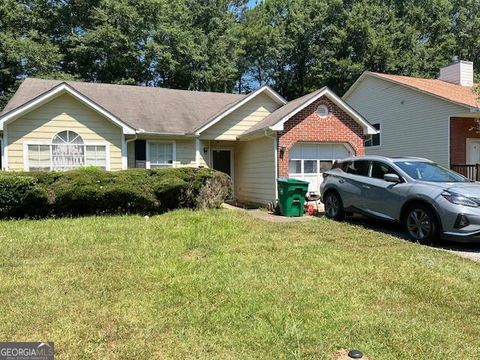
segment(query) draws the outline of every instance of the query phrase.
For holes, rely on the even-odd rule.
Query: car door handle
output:
[[[340,179],[339,178],[339,183],[344,183],[345,181],[346,180]]]
[[[367,185],[362,185],[362,187],[366,189],[370,189],[371,187]]]

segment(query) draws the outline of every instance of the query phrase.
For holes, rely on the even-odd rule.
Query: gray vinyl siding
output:
[[[412,89],[370,76],[366,76],[344,100],[368,120],[371,124],[380,123],[381,127],[381,145],[377,147],[365,147],[366,154],[390,156],[411,156],[424,157],[435,161],[444,166],[449,166],[449,117],[456,113],[464,113],[466,108]]]

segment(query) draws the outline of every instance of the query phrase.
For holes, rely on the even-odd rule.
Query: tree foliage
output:
[[[290,100],[325,85],[340,93],[344,92],[363,71],[367,70],[419,76],[435,77],[440,67],[448,63],[454,55],[474,62],[477,72],[480,68],[480,2],[476,0],[263,0],[252,8],[247,8],[247,0],[1,0],[0,5],[0,109],[5,104],[23,78],[29,76],[127,84],[136,84],[196,90],[246,92],[262,84],[269,84]]]

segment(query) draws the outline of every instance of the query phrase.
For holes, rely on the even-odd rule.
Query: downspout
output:
[[[128,143],[132,142],[133,141],[137,140],[138,136],[137,130],[136,132],[135,130],[135,134],[134,138],[127,140],[125,138],[125,143],[127,158],[127,170],[128,168]],[[134,158],[134,163],[135,163],[135,159]],[[136,164],[133,165],[137,166],[136,165]]]
[[[273,131],[274,135],[274,136],[269,135],[268,133],[268,129],[265,129],[264,135],[269,138],[272,138],[274,141],[274,159],[275,175],[274,179],[275,189],[275,201],[279,200],[278,199],[278,186],[277,182],[278,176],[278,140],[277,133]]]
[[[195,160],[196,168],[199,168],[200,166],[201,159],[199,158],[201,157],[200,150],[200,139],[197,137],[195,140]]]

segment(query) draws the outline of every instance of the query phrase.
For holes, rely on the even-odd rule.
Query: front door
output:
[[[213,149],[212,154],[212,165],[213,169],[223,172],[227,174],[231,177],[232,175],[232,169],[231,150],[219,149]]]
[[[467,140],[467,160],[468,164],[475,164],[480,163],[480,141],[478,140]]]

